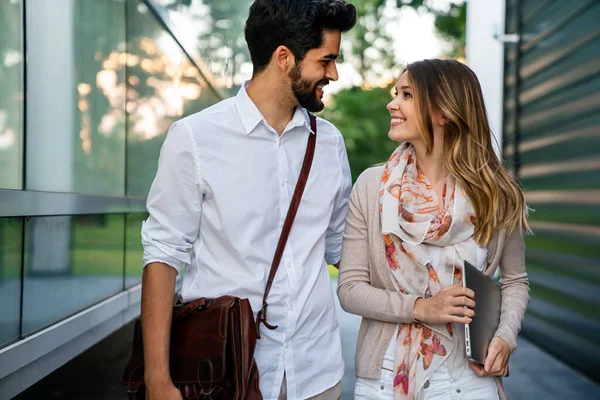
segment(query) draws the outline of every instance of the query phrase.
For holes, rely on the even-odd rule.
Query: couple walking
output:
[[[230,295],[248,299],[254,311],[260,310],[273,255],[298,180],[309,135],[317,135],[312,168],[268,298],[268,323],[273,331],[262,324],[254,355],[260,376],[260,391],[264,399],[338,399],[341,394],[341,379],[344,372],[340,337],[326,264],[340,268],[338,293],[343,309],[363,317],[356,351],[356,399],[504,399],[500,377],[505,375],[528,300],[528,286],[524,263],[523,233],[528,231],[523,194],[494,152],[480,86],[473,71],[454,60],[425,60],[409,64],[399,77],[389,108],[390,120],[389,138],[399,144],[385,165],[373,167],[362,173],[353,187],[343,137],[334,125],[319,117],[311,128],[312,113],[323,110],[323,87],[339,78],[336,66],[342,33],[351,29],[357,20],[355,7],[344,0],[254,0],[244,30],[254,69],[252,79],[241,87],[237,95],[172,124],[161,151],[158,170],[147,200],[149,219],[143,224],[144,268],[142,290],[142,321],[147,399],[181,399],[181,393],[171,382],[169,368],[169,337],[175,276],[183,274],[180,302]],[[459,267],[466,260],[490,276],[501,268],[502,307],[500,324],[484,366],[466,360],[462,324],[470,322],[476,298],[471,290],[462,288]]]

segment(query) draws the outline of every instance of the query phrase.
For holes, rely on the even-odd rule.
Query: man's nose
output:
[[[326,77],[328,79],[331,81],[337,81],[339,77],[336,64],[335,62],[331,62],[327,70]]]

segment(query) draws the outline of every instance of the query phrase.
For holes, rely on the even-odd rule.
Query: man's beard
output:
[[[302,78],[301,73],[301,68],[300,63],[296,63],[289,75],[292,84],[291,88],[294,95],[301,107],[305,108],[311,112],[318,112],[324,109],[324,103],[317,97],[317,86],[321,85],[325,85],[330,82],[326,79],[321,80],[314,84],[309,81]]]

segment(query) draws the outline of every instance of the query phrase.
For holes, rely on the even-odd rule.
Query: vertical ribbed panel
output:
[[[524,335],[544,348],[596,380],[600,380],[600,370],[594,367],[600,358],[600,23],[600,3],[596,0],[549,1],[507,0],[507,33],[520,33],[520,44],[507,44],[505,53],[504,156],[515,170],[524,188],[528,205],[536,211],[530,214],[530,224],[536,235],[527,238],[527,266],[530,279],[532,299],[523,329]]]

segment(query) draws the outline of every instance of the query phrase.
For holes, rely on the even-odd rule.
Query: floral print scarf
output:
[[[417,166],[414,148],[410,143],[402,143],[391,156],[385,167],[380,188],[380,210],[387,262],[398,290],[404,293],[417,294],[426,298],[434,296],[445,284],[462,283],[462,264],[466,260],[475,265],[477,244],[472,237],[474,231],[475,215],[472,205],[465,193],[456,185],[453,176],[448,176],[443,192],[443,202],[438,199],[434,188]],[[466,364],[464,346],[464,324],[430,325],[418,322],[400,324],[396,340],[394,394],[394,399],[418,399],[425,382],[442,362],[446,359],[452,376],[459,377]],[[437,270],[433,268],[430,252],[433,246],[441,247],[441,256]]]

